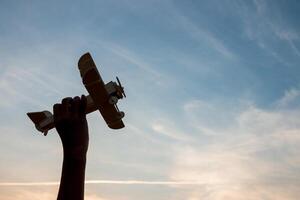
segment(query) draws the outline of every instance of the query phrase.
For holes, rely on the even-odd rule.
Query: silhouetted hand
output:
[[[55,104],[53,107],[54,117],[54,121],[56,129],[61,139],[64,151],[64,155],[61,179],[57,200],[84,200],[84,183],[85,175],[86,155],[88,147],[89,139],[88,132],[88,128],[85,111],[86,107],[86,98],[83,94],[80,100],[80,97],[68,98],[63,99],[61,104]]]
[[[83,94],[81,98],[77,96],[73,98],[68,97],[62,100],[61,104],[55,104],[53,107],[54,117],[54,121],[56,129],[61,139],[64,151],[64,155],[79,157],[77,156],[83,156],[87,153],[89,139],[88,132],[88,128],[85,111],[86,107],[86,98]]]

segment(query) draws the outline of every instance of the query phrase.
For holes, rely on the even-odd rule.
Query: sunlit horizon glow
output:
[[[134,185],[201,185],[205,184],[204,182],[192,181],[151,181],[133,180],[87,180],[86,179],[85,184],[115,184]],[[44,186],[59,185],[59,182],[2,182],[1,181],[0,186]]]
[[[105,82],[113,81],[117,75],[124,86],[127,98],[119,102],[119,108],[126,113],[124,120],[126,127],[117,131],[109,129],[98,111],[88,115],[90,142],[87,158],[85,195],[87,200],[167,200],[196,200],[201,199],[214,200],[299,199],[300,167],[300,38],[299,14],[300,1],[228,0],[180,1],[176,0],[154,1],[35,1],[0,1],[0,134],[0,200],[48,200],[56,198],[61,173],[62,157],[61,143],[55,130],[51,130],[46,137],[37,132],[25,113],[33,111],[52,110],[52,106],[63,98],[87,94],[80,78],[77,63],[80,56],[87,52],[91,53]]]

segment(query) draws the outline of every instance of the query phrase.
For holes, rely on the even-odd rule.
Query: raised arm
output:
[[[55,104],[53,107],[54,117],[54,121],[56,129],[61,139],[62,143],[64,156],[63,161],[61,180],[57,200],[84,200],[84,184],[85,176],[86,156],[88,148],[89,139],[88,132],[88,126],[86,118],[85,110],[86,106],[86,98],[83,94],[82,97],[66,98],[62,100],[61,104]]]

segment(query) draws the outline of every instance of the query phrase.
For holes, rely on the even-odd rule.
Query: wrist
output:
[[[64,160],[65,158],[69,159],[82,160],[86,160],[87,150],[87,149],[82,146],[78,146],[76,147],[68,148],[64,148]]]

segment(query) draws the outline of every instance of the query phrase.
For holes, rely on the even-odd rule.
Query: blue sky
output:
[[[67,96],[87,94],[81,82],[77,66],[78,58],[87,51],[91,53],[105,81],[113,80],[117,74],[124,85],[128,97],[118,105],[126,114],[124,121],[127,127],[119,131],[109,130],[98,112],[88,115],[91,142],[88,154],[86,196],[87,200],[179,199],[297,199],[300,194],[298,187],[300,179],[299,169],[300,118],[300,26],[298,21],[300,5],[299,1],[271,1],[265,0],[243,1],[233,0],[215,1],[66,1],[2,1],[0,3],[0,128],[2,136],[0,142],[0,199],[55,199],[58,187],[56,183],[60,177],[62,154],[61,144],[55,131],[51,131],[47,137],[38,134],[27,117],[26,112],[52,109],[52,105]],[[131,185],[128,181],[139,181]],[[34,185],[26,187],[25,182]]]

